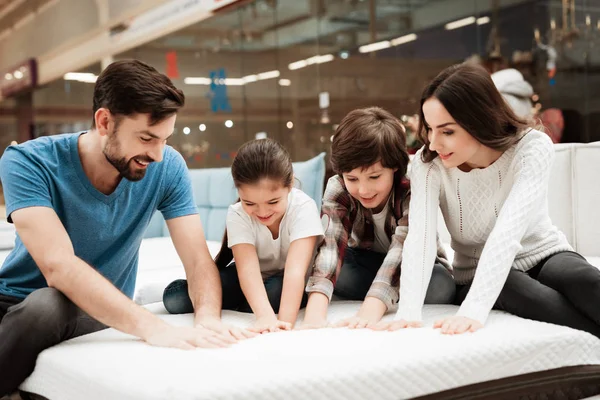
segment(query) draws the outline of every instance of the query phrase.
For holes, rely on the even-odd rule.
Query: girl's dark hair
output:
[[[384,168],[398,169],[396,174],[401,177],[405,176],[409,159],[406,147],[406,140],[405,129],[399,120],[386,110],[377,107],[366,108],[353,110],[344,117],[337,128],[332,142],[331,153],[331,161],[334,172],[340,175],[358,168],[365,169],[379,161]]]
[[[239,148],[232,164],[231,171],[235,187],[238,188],[242,185],[255,184],[264,179],[268,179],[274,181],[279,182],[285,187],[291,188],[293,185],[293,171],[291,157],[285,148],[276,141],[269,139],[258,139],[247,142]],[[233,254],[231,250],[227,245],[227,231],[225,231],[220,251],[215,260],[216,264],[220,269],[226,267],[233,258]]]
[[[517,117],[509,106],[504,100],[494,84],[489,73],[481,66],[465,63],[448,67],[435,77],[424,90],[421,98],[419,136],[420,140],[425,144],[422,154],[423,162],[429,162],[437,157],[437,152],[429,150],[429,144],[427,127],[423,111],[423,104],[432,97],[439,100],[454,120],[472,136],[482,144],[495,150],[504,151],[513,145],[521,138],[521,134],[528,126],[527,122]]]
[[[150,114],[150,124],[154,125],[176,113],[185,104],[185,97],[182,91],[176,88],[168,77],[160,73],[154,68],[147,64],[137,60],[122,60],[111,63],[100,75],[95,85],[93,97],[93,114],[100,108],[106,108],[117,117],[117,122],[121,117],[137,114]],[[92,128],[95,128],[95,121],[92,121]]]

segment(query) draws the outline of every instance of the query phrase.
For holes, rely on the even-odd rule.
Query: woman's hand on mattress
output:
[[[224,323],[220,319],[210,318],[211,319],[206,318],[196,322],[196,327],[205,328],[224,336],[236,340],[243,340],[249,338],[257,337],[257,333],[244,329],[240,328]]]
[[[190,350],[196,348],[220,348],[227,347],[236,342],[236,340],[220,334],[208,329],[200,327],[180,327],[165,324],[150,332],[147,336],[143,338],[146,342],[154,346],[177,348],[186,350]]]
[[[474,332],[483,327],[483,325],[478,321],[467,317],[459,316],[454,316],[442,319],[435,322],[433,326],[435,328],[439,328],[442,334],[459,334],[467,332]]]
[[[375,325],[372,329],[379,331],[394,331],[407,328],[419,328],[423,326],[422,321],[407,321],[403,319],[393,321],[381,321]]]
[[[263,317],[257,319],[254,325],[247,330],[257,333],[262,333],[277,332],[283,330],[291,330],[292,326],[289,322],[285,322],[277,319],[275,315],[271,316]]]

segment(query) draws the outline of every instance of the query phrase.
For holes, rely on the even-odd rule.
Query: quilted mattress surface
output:
[[[568,366],[600,364],[600,340],[586,333],[562,327],[526,320],[496,311],[491,314],[485,328],[477,332],[448,337],[431,328],[433,320],[456,312],[456,306],[425,306],[425,328],[404,330],[396,332],[374,332],[369,330],[329,329],[272,333],[241,342],[227,349],[200,349],[189,351],[152,347],[132,337],[111,329],[74,339],[44,351],[38,359],[35,371],[21,386],[22,390],[39,394],[51,400],[155,399],[361,399],[365,398],[398,399],[409,398],[491,380]],[[340,302],[331,303],[329,321],[335,321],[356,313],[360,302]],[[192,315],[168,315],[160,302],[147,307],[166,321],[178,325],[192,325]],[[227,311],[222,314],[225,321],[240,326],[248,326],[253,320],[252,315]],[[384,318],[391,319],[393,311]]]

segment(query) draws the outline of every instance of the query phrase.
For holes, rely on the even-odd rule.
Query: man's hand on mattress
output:
[[[470,318],[461,316],[453,316],[446,318],[442,319],[435,322],[433,326],[435,328],[439,328],[442,334],[460,334],[468,331],[473,333],[484,326],[480,322]]]
[[[292,326],[289,322],[285,322],[277,319],[277,318],[273,313],[273,316],[269,316],[258,318],[253,326],[247,329],[256,333],[262,333],[277,332],[283,330],[291,330]]]
[[[227,347],[236,342],[236,340],[208,329],[200,327],[186,327],[172,326],[164,323],[163,325],[151,331],[147,336],[143,338],[146,342],[154,346],[177,348],[186,350],[190,350],[196,348],[220,348]]]
[[[372,329],[379,331],[394,331],[407,328],[419,328],[423,326],[422,321],[407,321],[403,319],[393,321],[381,321],[375,325]]]
[[[257,336],[257,333],[250,331],[246,329],[239,328],[228,324],[223,323],[221,320],[213,318],[206,318],[196,322],[196,327],[205,328],[215,332],[221,335],[232,338],[236,340],[242,340],[253,337]]]

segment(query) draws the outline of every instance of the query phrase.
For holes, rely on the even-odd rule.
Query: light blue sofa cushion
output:
[[[234,186],[230,168],[210,168],[208,169],[191,169],[190,174],[195,201],[198,208],[199,214],[207,240],[221,241],[225,228],[227,208],[237,200],[237,192]],[[325,152],[311,159],[303,162],[293,163],[294,174],[296,179],[295,186],[302,190],[315,200],[320,209],[323,193],[325,170]],[[156,237],[169,235],[166,224],[161,214],[157,212],[153,217],[144,237]]]

